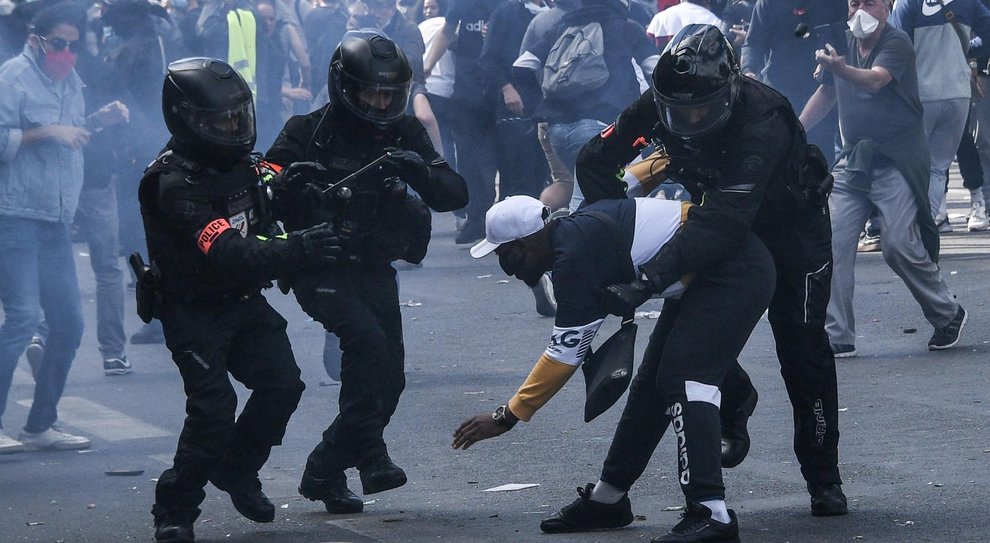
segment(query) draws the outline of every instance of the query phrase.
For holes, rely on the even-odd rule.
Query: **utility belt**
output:
[[[249,300],[261,294],[262,287],[256,287],[246,291],[217,293],[215,292],[202,292],[190,291],[178,293],[177,298],[180,301],[187,304],[202,304],[219,305],[244,302]]]
[[[128,259],[137,279],[136,288],[137,311],[140,318],[146,323],[159,316],[161,305],[164,299],[175,301],[186,304],[203,304],[218,305],[245,302],[259,295],[264,288],[272,287],[271,283],[253,286],[237,291],[226,291],[220,292],[198,288],[189,289],[171,288],[164,286],[161,273],[157,265],[154,261],[149,265],[144,262],[140,253],[134,252]]]

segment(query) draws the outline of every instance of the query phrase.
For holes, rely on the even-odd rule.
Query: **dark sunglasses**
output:
[[[74,41],[70,41],[57,37],[49,39],[39,35],[40,40],[49,44],[54,51],[62,51],[68,47],[70,51],[76,52],[79,42],[78,40]]]

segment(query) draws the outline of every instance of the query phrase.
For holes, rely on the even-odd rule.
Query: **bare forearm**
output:
[[[829,113],[834,106],[836,101],[834,87],[830,86],[820,85],[819,87],[809,100],[801,113],[799,118],[806,131],[809,131]]]

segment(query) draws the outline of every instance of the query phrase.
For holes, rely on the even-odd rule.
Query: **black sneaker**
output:
[[[751,386],[750,394],[741,406],[729,413],[726,413],[721,423],[721,467],[726,468],[733,468],[742,463],[749,451],[751,442],[747,426],[748,420],[754,412],[758,399],[757,389]]]
[[[834,358],[847,358],[856,357],[858,353],[857,352],[855,345],[847,344],[831,344],[830,347],[834,355]]]
[[[386,453],[372,458],[359,467],[360,477],[364,495],[372,494],[400,487],[406,484],[407,480],[405,472],[399,467],[393,463]]]
[[[813,516],[836,516],[845,515],[848,511],[847,500],[839,484],[831,484],[813,485],[809,483],[808,488],[811,498],[811,510]]]
[[[103,363],[104,371],[106,376],[115,376],[124,375],[132,373],[132,366],[125,355],[113,358],[105,358]]]
[[[298,491],[301,495],[310,500],[323,502],[328,513],[335,514],[343,514],[358,513],[363,511],[363,501],[347,487],[346,478],[342,472],[331,477],[323,479],[314,477],[304,472]]]
[[[591,501],[590,497],[595,484],[590,482],[583,488],[577,487],[579,498],[570,504],[564,507],[551,517],[542,521],[540,525],[541,530],[546,533],[562,533],[583,532],[622,528],[632,523],[633,517],[629,497],[625,494],[616,504],[607,504]]]
[[[731,521],[727,524],[715,521],[711,517],[711,510],[701,504],[689,501],[686,512],[682,514],[681,521],[666,534],[651,539],[651,543],[739,543],[737,516],[732,509],[727,510]]]
[[[262,523],[268,523],[273,522],[275,515],[275,506],[264,493],[259,478],[255,477],[239,480],[219,470],[210,476],[210,481],[215,486],[229,495],[232,503],[237,511],[243,516],[255,522]]]
[[[959,341],[963,329],[968,319],[968,312],[960,305],[957,313],[950,323],[944,327],[935,330],[928,343],[929,350],[942,350],[950,348],[956,345]]]

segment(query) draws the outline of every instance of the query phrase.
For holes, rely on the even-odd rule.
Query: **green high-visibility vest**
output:
[[[256,76],[257,66],[256,43],[256,21],[252,12],[244,9],[237,9],[227,12],[228,36],[228,63],[244,78],[252,92],[253,98],[257,101],[257,89]]]

